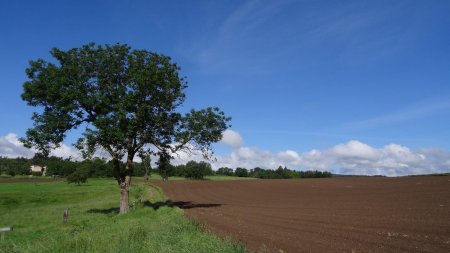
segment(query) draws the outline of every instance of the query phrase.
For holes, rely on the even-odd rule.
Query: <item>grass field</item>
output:
[[[12,226],[14,230],[0,239],[0,252],[246,252],[244,247],[216,237],[207,233],[201,225],[185,218],[181,209],[167,205],[167,200],[159,189],[147,184],[134,184],[132,190],[143,189],[144,202],[138,206],[127,215],[117,215],[119,199],[118,189],[114,181],[110,179],[89,179],[88,184],[77,186],[63,182],[37,183],[0,183],[0,227]],[[63,212],[64,208],[69,208],[69,220],[67,224],[63,224]]]

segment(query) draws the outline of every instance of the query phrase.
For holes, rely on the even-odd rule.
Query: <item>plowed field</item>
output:
[[[230,236],[236,241],[244,243],[250,250],[272,252],[350,252],[450,252],[450,177],[407,177],[403,178],[341,178],[319,179],[275,180],[231,181],[174,181],[166,183],[156,183],[174,203],[184,209],[186,215],[204,224],[213,232],[225,237]]]

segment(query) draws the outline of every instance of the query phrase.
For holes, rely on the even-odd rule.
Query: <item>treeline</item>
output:
[[[87,175],[89,177],[112,177],[112,163],[104,159],[97,158],[89,160],[77,161],[69,159],[64,159],[52,156],[48,158],[36,157],[29,159],[21,157],[19,158],[14,158],[0,157],[0,174],[5,174],[13,176],[18,175],[41,175],[41,172],[31,172],[31,165],[46,166],[46,176],[55,176],[66,177],[77,171]],[[145,172],[141,163],[135,163],[134,165],[133,176],[144,176]],[[121,164],[121,169],[125,171],[125,164]]]
[[[276,170],[267,169],[263,169],[259,167],[253,169],[247,170],[246,168],[242,168],[238,167],[234,171],[230,168],[225,167],[219,168],[216,172],[217,175],[231,176],[246,177],[250,177],[264,179],[278,179],[301,178],[324,178],[332,176],[331,172],[315,170],[303,171],[299,171],[291,170],[286,167],[279,166]]]
[[[1,157],[0,155],[0,174],[6,174],[11,176],[20,175],[29,175],[31,174],[31,170],[30,168],[33,163],[30,159],[24,158],[23,157],[13,158]]]
[[[90,178],[99,177],[113,177],[113,167],[112,162],[104,159],[97,158],[89,160],[77,161],[69,159],[64,159],[54,156],[47,158],[37,156],[31,159],[21,157],[17,158],[0,157],[0,174],[6,174],[11,176],[20,175],[33,175],[40,176],[42,172],[31,172],[31,165],[46,166],[46,176],[52,176],[67,177],[76,174],[81,174]],[[157,166],[154,170],[160,174],[164,178],[175,176],[193,179],[202,179],[206,176],[213,175],[214,173],[210,164],[205,162],[199,162],[191,161],[184,165],[171,165],[168,159],[160,159]],[[145,176],[146,172],[143,163],[134,162],[133,167],[133,176]],[[121,163],[121,172],[125,172],[125,163]],[[147,173],[150,174],[152,170],[151,166],[147,166]]]
[[[302,178],[324,178],[333,176],[330,172],[316,170],[300,171],[291,170],[285,167],[280,166],[277,170],[264,169],[257,167],[253,169],[249,170],[239,167],[234,170],[230,168],[224,167],[219,168],[217,171],[213,171],[211,165],[206,162],[199,162],[191,161],[184,165],[180,165],[174,166],[169,163],[167,159],[160,159],[156,171],[166,180],[170,177],[174,176],[179,177],[184,177],[190,179],[204,179],[205,176],[216,175],[226,176],[249,177],[264,179],[279,179]]]
[[[184,177],[190,179],[202,179],[206,176],[214,175],[215,174],[210,164],[206,162],[200,161],[202,162],[190,161],[184,165],[178,165],[174,166],[167,162],[160,159],[157,166],[156,171],[160,174],[162,178],[166,180],[170,177],[174,176],[179,177]]]
[[[220,168],[216,171],[213,170],[211,164],[201,161],[202,162],[190,161],[183,165],[170,165],[170,157],[160,158],[154,171],[160,174],[162,178],[167,180],[170,177],[182,177],[190,179],[204,179],[205,176],[218,175],[226,176],[249,177],[264,179],[314,178],[323,178],[333,176],[330,172],[324,172],[316,170],[310,171],[299,171],[291,170],[286,167],[280,167],[276,170],[264,169],[258,167],[248,170],[249,169],[239,167],[234,170],[230,168],[224,167]],[[43,158],[37,156],[31,159],[23,158],[12,158],[0,157],[0,174],[7,174],[12,176],[19,175],[31,175],[31,165],[46,166],[46,176],[54,176],[67,177],[74,174],[82,174],[89,178],[98,177],[112,177],[113,166],[111,162],[104,159],[97,158],[89,160],[77,161],[55,157]],[[147,171],[147,175],[151,174],[152,170],[149,160],[147,165],[135,162],[133,168],[133,176],[145,176]],[[125,170],[124,162],[121,166],[121,171]],[[33,175],[40,175],[40,172],[34,172]]]

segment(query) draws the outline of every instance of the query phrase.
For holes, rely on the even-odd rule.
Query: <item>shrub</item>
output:
[[[145,187],[142,185],[136,185],[132,187],[131,192],[134,199],[135,203],[142,204],[144,202],[145,194]]]
[[[31,175],[36,176],[42,176],[42,172],[37,171],[33,171],[32,173],[31,171]]]
[[[67,177],[67,179],[66,179],[69,184],[71,183],[75,183],[78,185],[80,185],[82,183],[87,183],[88,175],[87,171],[83,170],[79,168],[78,169]]]

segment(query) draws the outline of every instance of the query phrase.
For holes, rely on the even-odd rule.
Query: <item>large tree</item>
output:
[[[113,174],[118,183],[120,191],[120,213],[126,213],[129,207],[128,198],[134,159],[135,155],[144,150],[155,149],[160,153],[171,153],[188,149],[200,149],[206,157],[211,151],[211,144],[220,140],[223,132],[228,126],[229,118],[217,107],[191,111],[183,115],[178,111],[185,99],[184,89],[188,86],[184,78],[179,76],[179,68],[169,57],[144,50],[134,50],[125,44],[105,45],[97,45],[93,43],[65,51],[55,48],[50,51],[55,60],[47,61],[40,59],[31,62],[26,71],[29,80],[23,84],[24,91],[21,98],[31,106],[39,107],[39,112],[33,113],[34,126],[28,130],[22,141],[29,148],[34,147],[46,156],[63,141],[68,131],[80,127],[85,130],[76,145],[88,158],[99,148],[107,151],[111,157],[113,165]],[[126,160],[126,170],[121,172],[120,165],[122,160]]]

